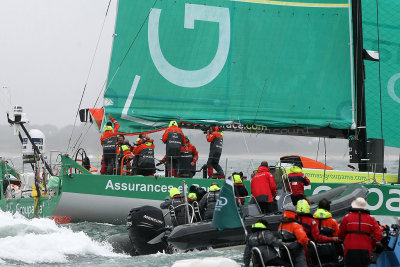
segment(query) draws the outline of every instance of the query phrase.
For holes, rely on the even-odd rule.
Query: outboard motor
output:
[[[151,206],[144,206],[132,209],[129,214],[127,218],[127,224],[126,222],[129,237],[136,251],[140,255],[153,254],[159,252],[166,251],[168,246],[167,242],[163,239],[159,239],[161,241],[154,244],[149,244],[148,242],[153,239],[160,235],[166,231],[164,219],[163,214],[161,210],[155,207]]]

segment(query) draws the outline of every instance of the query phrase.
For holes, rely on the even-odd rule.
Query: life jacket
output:
[[[138,158],[138,167],[142,169],[153,169],[155,168],[154,151],[154,146],[152,143],[148,142],[145,142],[147,143],[140,145],[143,146],[143,147],[137,156]]]
[[[292,195],[295,196],[304,194],[304,186],[306,186],[310,184],[310,183],[309,179],[304,175],[306,174],[299,172],[301,173],[292,173],[288,174],[288,180],[292,191]]]
[[[328,211],[324,209],[317,209],[317,210],[314,214],[314,218],[315,218],[321,235],[327,236],[330,237],[337,236],[338,234],[338,225],[337,221],[333,219],[331,213]]]
[[[102,140],[103,144],[103,153],[104,159],[108,159],[115,158],[116,156],[117,150],[116,146],[117,142],[117,136],[112,136]]]
[[[284,211],[283,218],[280,225],[279,224],[278,232],[281,236],[282,242],[288,243],[292,243],[296,242],[301,245],[306,245],[309,239],[306,234],[303,228],[296,220],[296,213],[294,212],[288,211]]]
[[[189,150],[188,149],[186,146],[182,146],[181,153],[180,151],[179,168],[179,173],[182,174],[188,174],[191,172],[196,170],[196,166],[195,165],[193,166],[190,164],[193,162],[193,158],[194,156],[193,151]]]
[[[211,191],[213,192],[208,192],[205,197],[206,197],[206,206],[205,219],[210,219],[213,217],[215,206],[220,194],[220,191]]]
[[[222,153],[223,143],[223,138],[222,133],[220,133],[216,131],[215,130],[212,134],[207,136],[207,141],[211,142],[210,143],[210,147],[209,158],[214,158],[219,159]]]
[[[166,146],[166,154],[167,158],[173,156],[171,157],[176,157],[180,156],[181,147],[182,147],[183,134],[181,130],[177,127],[170,127],[170,128],[166,130],[167,135]]]

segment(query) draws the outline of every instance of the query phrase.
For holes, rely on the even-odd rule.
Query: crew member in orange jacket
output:
[[[185,142],[185,137],[182,131],[178,126],[177,121],[171,121],[168,128],[165,131],[162,137],[162,141],[166,144],[166,176],[173,177],[171,176],[177,177],[177,173],[175,173],[175,169],[177,169],[179,165],[179,160],[182,144],[186,143]]]
[[[219,164],[219,161],[222,153],[223,139],[223,133],[221,132],[220,131],[218,126],[212,126],[207,132],[207,142],[210,142],[210,148],[209,157],[207,162],[208,174],[208,178],[213,178],[213,169],[217,170],[217,175],[224,180],[225,176],[222,168]]]
[[[350,213],[345,216],[339,226],[339,238],[344,241],[345,266],[355,266],[360,267],[369,266],[373,248],[377,245],[375,244],[382,239],[382,232],[376,220],[370,215],[368,210],[366,210],[366,200],[358,196],[351,204]]]
[[[119,123],[110,115],[107,115],[111,122],[107,122],[103,129],[103,133],[100,139],[103,149],[103,153],[100,174],[113,174],[113,170],[115,162],[116,154],[116,147],[118,131],[120,127]]]
[[[338,237],[339,227],[338,222],[332,218],[332,214],[330,212],[330,201],[325,198],[319,201],[318,208],[313,216],[317,223],[318,228],[320,232],[320,234],[329,237],[334,237],[332,238]],[[344,256],[343,251],[342,244],[319,244],[318,248],[318,252],[322,263],[338,263],[338,256]]]
[[[280,226],[279,224],[278,232],[280,235],[283,243],[287,246],[290,251],[294,266],[299,267],[307,266],[307,262],[305,257],[305,253],[303,247],[308,244],[309,240],[303,228],[296,220],[297,215],[296,213],[296,209],[293,204],[287,204],[284,208],[284,212],[282,218]],[[289,262],[288,258],[282,257],[282,259]],[[281,254],[287,256],[287,254],[284,250]]]

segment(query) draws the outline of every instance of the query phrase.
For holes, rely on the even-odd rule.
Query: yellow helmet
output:
[[[189,193],[188,196],[189,199],[194,201],[197,200],[197,194],[195,193]]]
[[[298,173],[302,172],[302,168],[298,166],[295,166],[295,165],[291,167],[290,170],[291,173]]]
[[[254,224],[252,224],[252,228],[266,229],[267,228],[266,225],[265,226],[262,222],[258,222]]]
[[[104,132],[107,131],[113,130],[113,127],[111,126],[106,126],[108,125],[104,126],[103,130]]]
[[[174,126],[178,126],[177,122],[175,121],[171,121],[169,125],[169,127]]]
[[[308,200],[302,199],[297,202],[297,212],[300,213],[306,213],[306,214],[310,213],[310,207],[307,201]]]
[[[175,187],[173,187],[169,190],[170,196],[171,198],[175,196],[175,195],[179,195],[181,194],[179,190]]]
[[[239,174],[234,174],[233,177],[233,182],[237,184],[238,183],[242,183],[242,180]]]
[[[209,190],[212,192],[218,191],[221,189],[217,186],[219,185],[215,185],[215,184],[209,187],[211,188]]]

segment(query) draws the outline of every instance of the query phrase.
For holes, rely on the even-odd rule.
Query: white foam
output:
[[[172,266],[173,267],[239,267],[240,265],[236,262],[233,260],[227,258],[221,257],[206,257],[208,258],[189,259],[176,261]]]
[[[0,211],[0,263],[9,260],[14,260],[29,263],[61,263],[68,262],[68,255],[92,255],[108,257],[123,257],[122,255],[113,253],[111,245],[107,243],[101,243],[93,240],[83,232],[74,232],[70,229],[64,226],[57,225],[53,220],[42,218],[29,220],[19,214],[13,215],[8,212],[4,212]]]

